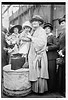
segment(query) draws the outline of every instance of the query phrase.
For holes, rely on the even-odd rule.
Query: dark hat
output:
[[[53,29],[53,27],[51,23],[44,23],[43,29],[44,28],[45,30],[46,27],[50,27],[52,31]]]
[[[60,22],[66,21],[66,17],[65,14],[62,18],[58,19],[60,25],[62,23]]]
[[[9,31],[10,33],[14,33],[14,28],[18,28],[19,32],[22,30],[22,26],[20,25],[14,25],[14,27],[13,25]]]
[[[40,21],[41,23],[39,24],[43,24],[44,20],[43,22],[43,18],[38,15],[34,15],[30,21],[32,23],[34,21]]]

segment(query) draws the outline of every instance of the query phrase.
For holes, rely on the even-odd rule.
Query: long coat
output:
[[[59,41],[58,42],[59,50],[63,50],[62,51],[65,56],[65,48],[66,50],[65,45],[65,34],[66,36],[65,32],[65,28],[61,28],[63,29],[60,29],[59,33],[60,33],[58,37]]]
[[[48,56],[48,60],[56,59],[57,57],[57,51],[58,47],[57,43],[56,38],[53,34],[54,33],[50,33],[47,38],[47,42],[48,50],[47,54]]]
[[[47,39],[44,29],[42,27],[38,27],[40,28],[37,28],[33,35],[32,40],[32,42],[30,44],[30,49],[28,57],[29,65],[29,80],[32,81],[37,81],[38,77],[44,78],[47,79],[49,78],[48,71],[48,64],[47,55],[45,49],[45,48],[47,44]],[[41,69],[39,72],[39,61],[41,61]]]
[[[7,45],[7,44],[5,40],[5,33],[2,32],[1,37],[1,45],[2,57],[2,67],[8,64],[8,55],[6,51],[4,50],[4,46],[6,49]]]
[[[54,91],[56,88],[56,59],[58,55],[57,56],[57,51],[58,47],[56,41],[56,37],[52,34],[54,33],[50,33],[47,38],[47,42],[48,50],[47,54],[48,60],[48,68],[49,74],[48,87],[49,91]]]
[[[58,39],[59,37],[58,46],[59,46],[59,50],[62,50],[63,56],[64,54],[63,60],[64,58],[64,64],[63,62],[60,66],[59,64],[58,73],[58,78],[57,76],[58,80],[58,89],[63,95],[65,91],[65,76],[66,78],[65,72],[66,66],[65,68],[65,63],[66,53],[64,52],[66,52],[65,39],[66,34],[65,30],[66,29],[62,27],[59,32],[60,32]]]

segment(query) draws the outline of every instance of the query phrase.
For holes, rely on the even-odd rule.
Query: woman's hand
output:
[[[10,48],[8,51],[8,53],[10,53],[14,50]]]
[[[46,46],[45,51],[48,51],[48,46]]]
[[[62,54],[62,50],[61,50],[58,52],[60,56],[64,57],[63,52]]]
[[[8,48],[3,47],[3,50],[8,51]]]

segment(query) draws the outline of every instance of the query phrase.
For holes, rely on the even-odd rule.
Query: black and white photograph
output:
[[[1,98],[66,98],[66,2],[44,2],[40,1],[42,2],[1,2]]]

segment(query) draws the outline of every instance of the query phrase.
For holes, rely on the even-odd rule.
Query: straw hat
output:
[[[30,21],[32,23],[34,21],[40,21],[41,23],[39,24],[43,24],[44,20],[43,22],[43,18],[38,15],[34,15]]]
[[[14,33],[14,28],[18,28],[19,32],[22,30],[22,26],[20,25],[13,25],[9,30],[10,33]]]
[[[28,21],[27,21],[23,23],[22,28],[24,29],[26,27],[30,27],[32,29],[31,23]]]

